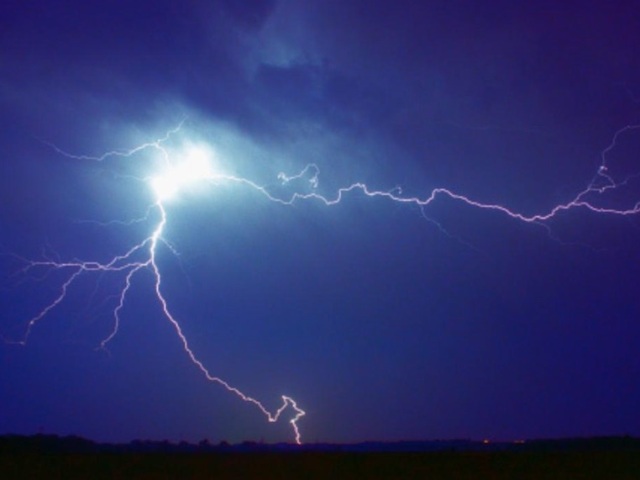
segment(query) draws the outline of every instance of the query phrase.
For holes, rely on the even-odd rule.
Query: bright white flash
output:
[[[212,163],[213,153],[207,148],[203,146],[195,146],[189,148],[175,160],[163,171],[158,175],[151,178],[151,184],[158,200],[163,201],[169,200],[175,198],[179,192],[192,187],[196,184],[207,180],[211,180],[215,175]]]

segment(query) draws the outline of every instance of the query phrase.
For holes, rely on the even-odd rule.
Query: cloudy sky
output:
[[[63,1],[3,1],[0,15],[0,335],[0,432],[75,434],[98,440],[183,439],[293,441],[291,405],[271,424],[259,410],[205,377],[191,360],[156,296],[152,266],[135,271],[121,309],[119,329],[105,350],[95,350],[114,331],[114,313],[130,270],[79,273],[71,267],[29,266],[31,261],[74,264],[85,260],[105,264],[151,236],[160,222],[157,193],[151,180],[195,153],[205,155],[215,181],[188,182],[162,204],[168,218],[155,251],[163,294],[194,355],[210,372],[275,411],[288,394],[307,414],[297,422],[304,442],[447,438],[502,439],[640,433],[640,299],[637,282],[640,265],[640,215],[631,213],[640,199],[640,73],[640,18],[632,7],[595,2],[417,1]],[[316,197],[336,200],[339,190],[358,182],[395,197],[372,197],[355,188],[330,207]],[[426,206],[397,199],[427,199],[437,187],[481,205],[499,205],[509,212],[483,208],[442,193]],[[568,204],[589,187],[580,205],[562,210],[545,221],[522,221],[508,212],[529,218]],[[66,296],[41,318],[37,316],[59,298],[67,284]],[[278,174],[303,175],[283,184]],[[145,248],[132,261],[145,262]]]

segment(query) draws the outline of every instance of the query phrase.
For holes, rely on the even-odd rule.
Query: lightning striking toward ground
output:
[[[218,171],[211,161],[212,151],[209,146],[193,146],[177,155],[164,146],[172,137],[181,133],[184,127],[184,122],[160,138],[125,151],[111,151],[96,157],[70,154],[54,145],[49,144],[57,153],[76,160],[106,162],[114,158],[132,158],[144,151],[157,151],[162,165],[159,171],[138,180],[143,181],[155,196],[143,220],[158,218],[148,236],[122,253],[105,262],[73,260],[63,261],[46,257],[42,260],[33,260],[15,256],[24,266],[17,273],[26,275],[41,271],[43,276],[53,270],[67,273],[65,279],[61,281],[56,297],[27,322],[20,338],[4,339],[9,343],[26,345],[33,329],[65,300],[71,288],[87,274],[98,273],[124,277],[123,285],[118,294],[116,304],[112,311],[113,327],[98,345],[98,349],[107,350],[108,345],[118,333],[122,314],[133,284],[141,271],[151,272],[154,280],[153,291],[165,318],[172,326],[187,356],[209,381],[220,385],[243,401],[257,407],[269,422],[277,422],[289,408],[292,413],[290,423],[296,444],[302,442],[299,422],[305,414],[292,397],[282,394],[280,407],[271,411],[262,403],[225,380],[211,373],[192,349],[177,318],[172,312],[163,291],[163,275],[157,263],[158,244],[164,243],[174,251],[163,237],[166,224],[170,221],[167,206],[176,196],[198,184],[209,186],[223,184],[235,184],[258,192],[269,201],[288,206],[300,201],[316,201],[328,206],[338,205],[347,195],[358,193],[366,197],[380,197],[392,202],[418,206],[422,211],[442,196],[478,209],[496,211],[518,221],[546,226],[546,222],[569,210],[581,209],[604,215],[629,216],[640,214],[640,199],[615,209],[602,201],[607,194],[628,186],[639,174],[631,175],[618,179],[610,170],[608,156],[622,136],[640,129],[640,125],[628,125],[615,132],[610,144],[602,151],[600,164],[593,177],[582,190],[566,201],[542,212],[526,214],[500,204],[483,202],[442,187],[436,188],[423,197],[403,196],[400,189],[376,190],[364,183],[358,182],[339,188],[330,196],[318,193],[320,170],[316,164],[310,164],[294,175],[279,174],[277,178],[283,186],[295,182],[308,182],[304,192],[295,192],[284,196],[274,193],[273,189],[246,178]]]

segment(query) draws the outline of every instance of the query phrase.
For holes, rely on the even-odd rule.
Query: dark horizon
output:
[[[249,440],[236,443],[230,443],[224,440],[214,444],[205,438],[197,442],[143,439],[133,439],[127,442],[101,442],[75,435],[63,436],[39,433],[31,435],[11,434],[0,435],[0,444],[4,455],[16,450],[27,452],[37,450],[42,453],[85,453],[93,450],[120,451],[174,452],[203,451],[232,452],[251,452],[255,451],[294,452],[330,451],[341,452],[430,452],[450,451],[460,452],[477,451],[521,451],[536,450],[559,451],[621,450],[640,450],[640,438],[627,435],[617,435],[573,438],[549,438],[525,439],[514,441],[497,441],[465,439],[435,439],[386,441],[369,441],[353,443],[341,443],[313,442],[300,445],[293,442],[270,442]]]
[[[636,478],[640,462],[640,438],[622,437],[553,441],[545,440],[505,444],[491,444],[463,441],[375,443],[344,445],[327,444],[299,445],[290,443],[268,444],[250,442],[234,445],[223,443],[214,445],[202,440],[199,444],[136,441],[125,444],[97,444],[78,437],[64,438],[38,435],[31,437],[16,437],[0,436],[0,472],[11,477],[30,477],[55,474],[70,478],[147,478],[151,475],[155,478],[299,478],[303,475],[307,478],[445,478],[469,479],[528,478]]]

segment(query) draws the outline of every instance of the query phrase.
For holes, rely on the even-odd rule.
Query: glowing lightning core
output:
[[[210,180],[215,177],[211,161],[212,153],[205,146],[189,147],[182,158],[178,160],[178,163],[170,165],[161,174],[156,176],[151,179],[151,184],[158,200],[163,201],[169,200],[175,197],[181,189],[206,180]]]
[[[107,272],[124,277],[124,285],[117,298],[117,304],[113,310],[113,330],[99,343],[102,350],[117,335],[120,323],[120,315],[136,275],[143,270],[151,271],[154,278],[154,292],[166,318],[172,325],[188,357],[209,381],[219,384],[244,401],[257,407],[270,422],[276,422],[287,408],[292,408],[293,416],[289,421],[296,443],[302,443],[298,422],[306,414],[290,396],[282,395],[281,407],[271,412],[259,401],[211,373],[193,352],[176,317],[172,314],[162,290],[162,275],[156,260],[158,245],[164,241],[162,235],[168,220],[165,204],[186,190],[208,182],[229,182],[254,189],[271,201],[288,206],[299,200],[317,200],[328,206],[339,204],[347,193],[358,191],[367,197],[382,197],[394,202],[416,205],[424,209],[442,195],[476,208],[496,211],[523,222],[543,225],[560,213],[574,209],[585,209],[598,214],[627,216],[640,214],[640,201],[636,201],[625,207],[617,209],[597,203],[608,193],[628,185],[636,175],[617,180],[611,175],[606,155],[614,149],[620,136],[631,131],[640,130],[640,125],[628,125],[615,133],[611,142],[601,153],[601,162],[592,180],[570,200],[552,207],[549,211],[526,215],[499,204],[484,203],[444,188],[435,188],[425,197],[404,197],[398,190],[382,191],[372,189],[365,184],[358,182],[338,189],[332,198],[317,193],[319,170],[315,164],[308,165],[298,174],[290,176],[281,173],[277,177],[285,184],[297,179],[308,179],[311,193],[294,193],[284,198],[271,193],[269,189],[245,178],[219,173],[213,164],[213,152],[205,145],[190,146],[181,155],[170,155],[163,145],[170,137],[181,130],[182,124],[162,138],[127,151],[111,151],[99,157],[77,156],[71,155],[51,145],[58,152],[74,159],[104,161],[111,157],[130,157],[146,149],[156,149],[164,161],[161,171],[146,179],[154,193],[155,201],[149,208],[147,218],[154,209],[158,213],[159,219],[150,235],[121,255],[116,256],[106,263],[76,260],[68,262],[47,260],[35,261],[18,257],[25,264],[22,273],[38,269],[67,271],[68,275],[62,284],[56,298],[28,321],[22,338],[11,342],[25,345],[34,326],[45,317],[64,300],[70,288],[82,275],[94,272]]]

